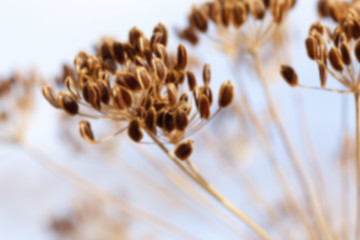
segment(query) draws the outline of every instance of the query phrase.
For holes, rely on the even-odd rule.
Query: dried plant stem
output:
[[[254,112],[250,105],[243,81],[238,81],[240,85],[239,89],[241,100],[244,106],[244,110],[254,126],[260,138],[260,143],[261,143],[270,162],[270,166],[279,185],[284,194],[286,201],[288,205],[288,211],[293,212],[297,215],[304,225],[308,234],[309,234],[310,239],[317,239],[317,234],[319,234],[319,230],[313,227],[307,218],[304,212],[298,205],[293,194],[286,178],[285,174],[279,165],[274,153],[271,147],[271,142],[269,137],[261,122]],[[237,67],[239,65],[236,60],[235,65],[236,75],[240,76]]]
[[[360,237],[360,117],[359,94],[355,94],[355,98],[356,116],[356,162],[357,182],[357,208],[356,227],[356,232],[355,239],[359,239]]]
[[[205,190],[217,200],[225,207],[236,216],[245,223],[257,233],[262,239],[267,240],[271,240],[270,236],[259,226],[246,215],[226,199],[211,185],[201,177],[201,178],[195,173],[191,171],[187,168],[176,158],[174,154],[167,149],[156,137],[153,133],[145,129],[145,130],[152,139],[169,158],[185,173]]]
[[[290,161],[297,177],[300,182],[302,188],[305,194],[306,192],[310,199],[310,205],[327,239],[334,239],[330,230],[329,224],[323,213],[318,199],[316,195],[316,192],[312,185],[310,180],[306,173],[306,170],[301,161],[298,157],[293,147],[284,127],[281,122],[280,118],[276,110],[274,102],[271,95],[269,87],[264,74],[261,61],[257,52],[252,52],[255,62],[256,69],[259,75],[263,88],[268,105],[269,110],[272,118],[280,134],[281,138],[292,161]]]
[[[90,181],[86,179],[67,167],[55,161],[50,159],[46,156],[23,143],[19,146],[42,165],[58,174],[63,177],[70,182],[79,189],[105,204],[108,204],[113,206],[119,210],[130,216],[136,217],[149,224],[154,225],[154,227],[159,227],[163,230],[167,230],[179,236],[179,235],[187,239],[197,239],[197,238],[184,231],[176,226],[162,220],[163,219],[158,218],[147,212],[132,205],[115,195],[102,188]]]
[[[305,226],[306,229],[311,238],[312,239],[316,239],[316,234],[313,228],[303,212],[299,207],[291,190],[287,180],[284,173],[279,166],[279,165],[271,148],[269,136],[267,134],[260,121],[250,106],[246,93],[242,90],[245,88],[241,88],[242,93],[241,95],[247,114],[250,118],[251,121],[254,125],[256,130],[262,141],[261,142],[269,159],[270,163],[270,167],[271,167],[278,182],[285,196],[285,198],[288,204],[289,211],[293,211],[298,216]]]
[[[154,160],[151,154],[147,152],[142,148],[134,144],[139,152],[150,162],[155,169],[162,173],[164,177],[165,177],[176,187],[187,194],[190,199],[204,207],[211,212],[216,216],[218,221],[222,222],[227,227],[235,233],[240,236],[245,234],[239,230],[237,226],[236,228],[233,223],[227,220],[229,218],[224,218],[208,200],[207,198],[197,192],[194,186],[184,179],[181,175],[176,172],[169,169],[163,165],[161,166]],[[195,211],[199,210],[197,207]],[[169,191],[164,191],[167,192]]]

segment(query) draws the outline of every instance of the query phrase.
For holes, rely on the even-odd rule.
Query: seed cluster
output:
[[[180,33],[180,37],[189,41],[195,45],[198,41],[197,31],[202,32],[208,31],[208,26],[211,21],[218,27],[223,28],[227,28],[231,26],[237,29],[244,25],[246,21],[259,20],[264,20],[267,14],[271,14],[273,23],[280,24],[289,10],[295,5],[296,0],[212,0],[214,1],[207,2],[198,7],[193,8],[189,15],[189,26]]]
[[[213,101],[213,94],[210,84],[211,73],[209,64],[203,67],[203,85],[199,86],[194,73],[190,70],[186,70],[187,62],[187,51],[182,43],[178,46],[176,56],[172,57],[167,53],[168,31],[164,25],[158,24],[154,29],[150,40],[145,36],[142,31],[135,27],[129,32],[128,42],[120,42],[113,39],[103,39],[94,56],[81,51],[75,58],[73,71],[68,67],[64,67],[63,75],[66,79],[64,83],[68,91],[56,94],[51,86],[47,85],[43,86],[43,94],[50,104],[57,108],[61,108],[69,114],[128,123],[126,129],[130,138],[136,142],[141,142],[144,129],[164,141],[172,143],[177,143],[199,129],[208,120],[212,117],[211,108]],[[234,86],[228,81],[221,85],[218,103],[219,109],[226,107],[231,103],[234,93]],[[80,132],[83,138],[91,143],[96,143],[89,121],[80,121]],[[95,111],[96,115],[82,112],[82,107]],[[186,88],[186,78],[188,83]]]

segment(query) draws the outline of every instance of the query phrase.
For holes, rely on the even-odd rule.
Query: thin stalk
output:
[[[359,98],[359,94],[355,94],[355,98],[356,116],[356,162],[357,182],[357,208],[356,227],[356,232],[355,239],[359,239],[360,237],[360,119],[359,117],[360,113]]]
[[[187,239],[198,239],[174,225],[168,222],[156,217],[149,213],[141,209],[136,207],[124,200],[102,188],[90,181],[86,179],[64,165],[60,163],[50,159],[46,156],[39,152],[22,143],[19,146],[42,165],[47,168],[53,171],[63,177],[79,189],[98,200],[106,204],[111,205],[127,215],[136,217],[156,227],[160,227],[160,229],[168,231],[181,236]]]
[[[264,74],[261,61],[257,52],[252,52],[255,62],[256,69],[259,75],[268,105],[269,111],[276,127],[280,134],[282,140],[285,146],[285,148],[292,161],[290,162],[300,183],[304,193],[307,193],[310,199],[310,205],[312,208],[314,214],[318,220],[321,227],[322,228],[327,239],[333,239],[330,229],[329,224],[326,219],[323,213],[318,199],[316,195],[316,192],[312,185],[310,180],[306,173],[306,170],[301,161],[298,157],[293,146],[292,145],[290,140],[277,112],[269,87]]]
[[[226,208],[231,212],[237,217],[245,223],[259,235],[262,239],[267,240],[271,240],[270,236],[259,226],[252,220],[240,210],[238,209],[218,192],[216,189],[201,177],[201,178],[195,173],[191,171],[187,168],[177,159],[175,155],[166,148],[156,137],[153,133],[145,129],[147,133],[152,139],[169,158],[186,174],[206,191],[222,204]]]

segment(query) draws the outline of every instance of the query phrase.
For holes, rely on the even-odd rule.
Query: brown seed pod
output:
[[[101,101],[102,102],[106,104],[108,104],[110,100],[110,91],[108,87],[105,83],[101,81],[102,82],[98,82],[97,85],[100,91]]]
[[[166,131],[170,132],[174,130],[175,128],[175,122],[174,115],[172,113],[168,112],[166,112],[165,114],[164,112],[163,119],[163,127]]]
[[[140,91],[142,88],[141,82],[133,74],[125,72],[126,73],[120,73],[124,80],[125,84],[129,90],[136,92],[136,91]]]
[[[72,77],[70,76],[68,76],[65,80],[65,86],[70,93],[74,98],[78,98],[78,94],[76,85]]]
[[[42,89],[42,91],[43,95],[48,102],[54,107],[56,108],[60,108],[60,103],[59,105],[58,99],[52,87],[48,85],[44,85]]]
[[[307,53],[310,59],[315,60],[317,58],[318,54],[318,44],[316,38],[310,36],[310,37],[307,38],[305,42]]]
[[[191,70],[188,70],[187,73],[188,82],[189,90],[192,91],[196,88],[197,84],[195,75],[194,74]]]
[[[168,56],[166,48],[163,44],[157,43],[155,47],[155,56],[159,58],[165,62],[167,61]]]
[[[193,27],[189,27],[180,32],[178,34],[180,38],[188,41],[193,45],[197,44],[198,42],[198,37],[195,32]]]
[[[239,1],[234,3],[233,12],[233,23],[236,28],[240,27],[246,20],[247,18],[247,10],[245,4],[245,3]]]
[[[75,115],[78,113],[79,109],[78,103],[76,102],[72,96],[67,93],[61,92],[58,96],[58,101],[61,108],[65,110],[65,112],[66,112],[71,115]]]
[[[360,61],[360,40],[358,40],[355,45],[354,48],[355,55],[359,63]]]
[[[170,106],[170,107],[174,107],[177,103],[178,93],[176,86],[174,85],[176,84],[171,83],[167,84],[167,91],[168,99]]]
[[[87,82],[84,86],[82,90],[82,94],[85,101],[89,103],[91,103],[92,100],[96,94],[96,90],[94,89],[93,84],[92,84],[89,82]]]
[[[188,119],[186,113],[180,108],[176,111],[175,116],[175,127],[177,130],[184,131],[186,128],[188,124]]]
[[[92,95],[92,98],[90,98],[90,102],[89,102],[92,106],[94,109],[99,110],[101,109],[101,90],[98,85],[93,85],[94,93],[96,94]]]
[[[337,48],[333,47],[332,47],[329,52],[328,55],[329,60],[331,65],[333,69],[340,72],[343,71],[343,63],[340,52],[339,52]]]
[[[343,61],[345,65],[350,65],[351,63],[351,56],[350,49],[349,45],[345,42],[343,42],[342,44],[341,42],[340,49],[342,60]]]
[[[164,24],[159,23],[155,28],[154,27],[153,33],[158,33],[160,37],[159,42],[165,46],[167,46],[168,38],[168,31]]]
[[[208,85],[210,83],[211,75],[211,69],[209,64],[205,64],[203,67],[203,81],[205,85]]]
[[[155,73],[156,76],[159,81],[162,82],[165,80],[167,74],[167,70],[165,65],[163,61],[162,60],[158,58],[154,58],[152,61],[152,63]]]
[[[115,105],[120,109],[129,108],[131,107],[133,102],[134,102],[133,97],[129,90],[121,86],[118,86],[113,89],[113,96]]]
[[[115,60],[119,63],[122,64],[125,62],[125,54],[123,46],[121,43],[116,41],[116,42],[113,43],[113,51]]]
[[[326,68],[324,64],[320,63],[318,64],[319,72],[320,82],[322,87],[325,87],[326,85],[327,77]]]
[[[143,88],[143,89],[148,90],[151,84],[151,78],[147,70],[143,67],[139,67],[138,69],[137,67],[137,78]]]
[[[221,20],[222,24],[226,27],[228,27],[232,18],[232,7],[229,2],[224,2],[221,7]]]
[[[209,119],[210,117],[210,104],[207,96],[203,95],[201,95],[199,100],[198,111],[199,109],[200,118],[205,119]]]
[[[287,65],[282,65],[281,68],[281,74],[288,84],[292,87],[293,87],[297,86],[298,82],[298,78],[296,73],[292,67]]]
[[[146,116],[144,122],[147,129],[154,133],[155,133],[156,129],[156,112],[154,107],[152,107],[147,111]]]
[[[250,2],[249,3],[249,9],[251,13],[254,17],[256,19],[260,20],[264,18],[266,9],[264,4],[262,0],[254,0]]]
[[[204,95],[208,98],[210,106],[212,105],[213,100],[213,96],[211,88],[207,85],[203,86],[199,89],[199,93]]]
[[[219,95],[218,103],[219,107],[224,108],[230,105],[234,97],[234,85],[229,81],[227,81],[223,83],[220,88]]]
[[[177,158],[179,158],[181,160],[187,160],[190,156],[193,150],[193,142],[192,140],[188,140],[184,142],[177,145],[174,151],[175,154]]]
[[[208,21],[207,17],[204,12],[198,9],[194,8],[190,16],[191,21],[197,29],[203,32],[206,32],[208,27]]]
[[[143,137],[143,133],[142,133],[140,120],[139,118],[135,118],[131,120],[128,126],[128,134],[131,139],[136,142],[140,142]]]
[[[185,46],[182,44],[181,43],[178,47],[177,56],[177,62],[176,69],[179,70],[184,70],[186,68],[187,62],[187,52]]]
[[[90,123],[87,121],[82,121],[79,123],[80,127],[80,133],[83,139],[87,141],[87,142],[91,144],[95,144],[94,136],[92,131]]]
[[[103,60],[112,59],[112,55],[111,50],[112,47],[110,42],[108,41],[104,41],[101,45],[100,50],[100,54]]]

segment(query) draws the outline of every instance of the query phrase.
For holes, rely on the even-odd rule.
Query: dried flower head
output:
[[[209,85],[211,76],[209,65],[205,65],[203,71],[203,86],[199,86],[195,76],[191,70],[186,70],[188,54],[184,45],[180,44],[177,50],[176,58],[172,58],[168,55],[166,47],[168,35],[165,25],[159,24],[154,28],[152,38],[148,38],[136,27],[130,30],[128,42],[120,42],[113,39],[103,39],[97,50],[96,57],[81,51],[74,60],[74,71],[69,67],[64,68],[64,81],[67,91],[56,94],[48,84],[43,87],[43,95],[53,107],[63,109],[66,113],[96,119],[101,119],[125,123],[125,127],[116,132],[114,136],[126,130],[130,138],[136,142],[140,142],[143,137],[143,130],[151,133],[163,141],[177,143],[196,131],[213,116],[211,112],[211,106],[213,101],[212,90]],[[233,96],[233,88],[230,82],[227,82],[227,87],[223,89],[219,101],[219,109],[227,106],[231,103]],[[80,132],[84,139],[91,143],[96,143],[101,141],[96,141],[89,122],[83,120],[80,124]],[[189,92],[185,83],[187,78]]]
[[[218,31],[217,36],[212,36],[209,32],[208,35],[212,39],[216,39],[216,42],[220,42],[225,51],[232,56],[239,51],[243,50],[252,51],[261,47],[272,35],[277,26],[283,22],[288,12],[295,4],[296,0],[272,0],[268,1],[258,0],[214,0],[205,3],[198,7],[194,7],[189,14],[189,26],[179,33],[180,37],[189,41],[193,44],[198,43],[198,32],[204,33],[209,31],[209,24],[214,24]]]
[[[34,98],[34,92],[35,86],[41,82],[41,78],[34,72],[30,72],[26,74],[27,75],[14,72],[10,77],[4,78],[0,78],[0,140],[13,141],[20,141],[25,133],[30,114],[32,113]]]
[[[323,89],[332,91],[332,89],[326,88],[327,78],[327,74],[329,74],[333,77],[348,90],[353,93],[358,93],[360,88],[358,66],[360,55],[360,6],[359,2],[355,1],[346,8],[337,19],[338,24],[334,30],[332,31],[320,22],[316,22],[310,27],[309,34],[305,42],[306,48],[309,58],[318,64],[319,72],[320,84]],[[339,91],[345,93],[347,91]]]

